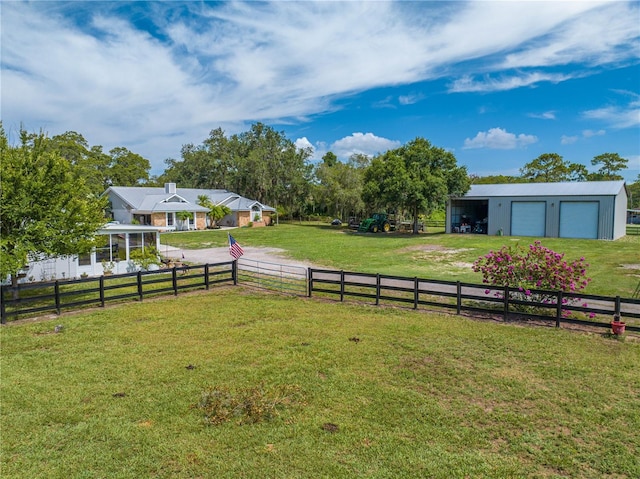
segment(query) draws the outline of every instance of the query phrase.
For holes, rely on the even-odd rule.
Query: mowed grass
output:
[[[235,286],[117,306],[48,320],[18,322],[2,328],[1,382],[2,478],[365,478],[640,477],[640,343],[629,337],[625,342],[600,335],[471,320],[464,317],[423,313],[397,308],[381,308],[259,293]],[[194,406],[208,388],[247,390],[261,385],[267,392],[289,386],[300,393],[271,420],[246,425],[234,420],[215,426],[205,423],[202,411]]]
[[[307,261],[320,266],[349,271],[386,274],[412,277],[482,283],[482,276],[472,271],[471,266],[478,257],[504,246],[519,244],[525,248],[536,240],[557,252],[564,253],[568,261],[584,257],[589,264],[588,275],[592,280],[585,292],[598,295],[631,297],[640,283],[640,236],[627,236],[616,241],[585,240],[550,238],[506,237],[466,234],[444,234],[442,229],[429,228],[427,233],[416,235],[395,232],[387,234],[357,233],[347,229],[318,223],[291,223],[265,228],[241,228],[230,231],[242,246],[261,246],[282,248],[294,259]],[[162,243],[185,248],[221,247],[227,245],[227,231],[209,230],[196,232],[164,233],[161,238]]]

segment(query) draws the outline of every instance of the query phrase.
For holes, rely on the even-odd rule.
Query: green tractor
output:
[[[391,218],[385,213],[374,213],[371,217],[364,220],[360,223],[358,230],[360,232],[372,232],[376,233],[380,231],[388,232],[395,229],[395,219]]]

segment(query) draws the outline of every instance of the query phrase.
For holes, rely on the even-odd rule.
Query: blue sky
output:
[[[5,1],[1,2],[1,105],[3,126],[13,142],[21,124],[30,131],[46,130],[51,136],[70,130],[82,133],[91,145],[123,146],[150,159],[153,175],[163,172],[165,158],[179,158],[182,144],[200,144],[218,126],[230,134],[246,131],[257,120],[283,132],[300,147],[313,147],[315,160],[330,150],[344,160],[354,153],[374,155],[420,136],[454,153],[459,163],[476,175],[517,174],[520,168],[543,153],[558,153],[567,161],[585,164],[591,172],[593,156],[614,151],[630,161],[624,178],[631,183],[640,175],[640,2],[477,1],[473,2],[183,2]]]

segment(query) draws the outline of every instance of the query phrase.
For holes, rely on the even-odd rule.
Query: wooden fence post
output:
[[[414,277],[414,309],[418,310],[419,296],[419,281],[417,277]]]
[[[313,270],[312,268],[308,268],[308,297],[310,298],[312,297],[313,285]]]
[[[137,287],[139,299],[141,301],[143,300],[143,296],[142,279],[142,271],[138,271],[137,274]]]
[[[379,273],[377,273],[376,276],[376,306],[379,306],[380,302],[381,290],[381,278]]]
[[[620,296],[616,296],[615,299],[615,310],[614,314],[618,316],[620,316],[621,312],[621,300]]]
[[[59,287],[59,283],[57,279],[54,284],[54,287],[55,303],[56,312],[59,316],[61,313],[60,294]]]
[[[99,281],[99,296],[101,304],[101,308],[105,306],[105,299],[104,280],[104,276],[100,276]]]
[[[204,268],[204,282],[206,290],[209,290],[210,285],[209,282],[209,264],[207,263]]]
[[[557,295],[556,316],[556,327],[560,329],[560,323],[562,315],[563,291],[559,290]]]
[[[505,286],[503,291],[504,297],[504,305],[503,318],[505,322],[508,320],[509,306],[509,287]]]
[[[461,308],[462,296],[461,292],[462,292],[461,282],[457,280],[456,285],[456,298],[457,314],[460,315],[461,313]]]
[[[237,260],[234,260],[232,263],[232,274],[233,284],[236,285],[238,284],[237,263]]]
[[[1,287],[0,288],[0,324],[5,324],[6,322],[6,307],[4,299],[5,291],[5,287],[3,286]]]
[[[177,282],[177,272],[176,267],[175,265],[172,269],[172,283],[174,294],[175,295],[177,296],[178,291]]]
[[[341,270],[340,275],[340,300],[341,302],[344,301],[345,281],[345,277],[344,272],[345,271]]]

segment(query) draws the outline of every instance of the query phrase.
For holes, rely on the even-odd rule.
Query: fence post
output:
[[[562,315],[563,291],[559,290],[557,295],[556,316],[556,327],[559,328]]]
[[[621,312],[621,300],[620,296],[616,296],[615,299],[615,310],[614,314],[618,316],[620,316]]]
[[[142,271],[138,271],[137,274],[137,287],[139,299],[141,302],[143,299],[142,278]]]
[[[55,304],[56,312],[59,316],[61,314],[60,295],[59,287],[59,283],[57,279],[54,284]]]
[[[99,296],[101,304],[101,308],[105,306],[105,299],[104,280],[104,276],[100,276],[99,281]]]
[[[5,287],[3,286],[1,287],[0,288],[0,324],[5,324],[6,322],[6,307],[4,299],[5,291]]]
[[[509,306],[509,287],[505,286],[503,291],[504,297],[504,305],[503,318],[505,322],[508,320]]]
[[[234,260],[232,263],[232,276],[233,284],[236,285],[238,284],[237,271],[237,260]]]
[[[419,294],[419,281],[417,277],[414,277],[414,309],[418,310]]]
[[[308,297],[310,298],[312,297],[313,285],[313,272],[312,268],[308,268]]]
[[[457,280],[456,285],[456,297],[457,315],[461,315],[461,307],[462,297],[461,290],[462,292],[461,282]]]
[[[204,268],[204,282],[206,290],[209,290],[210,285],[209,282],[209,264],[207,263]]]
[[[379,273],[377,273],[376,276],[376,306],[379,306],[380,302],[381,290],[381,278]]]
[[[345,271],[341,270],[340,275],[340,301],[342,302],[344,299],[345,282],[344,278],[345,278],[344,272]]]
[[[176,294],[176,297],[178,292],[177,283],[177,272],[176,267],[175,265],[172,269],[172,285],[174,293],[175,296]]]

